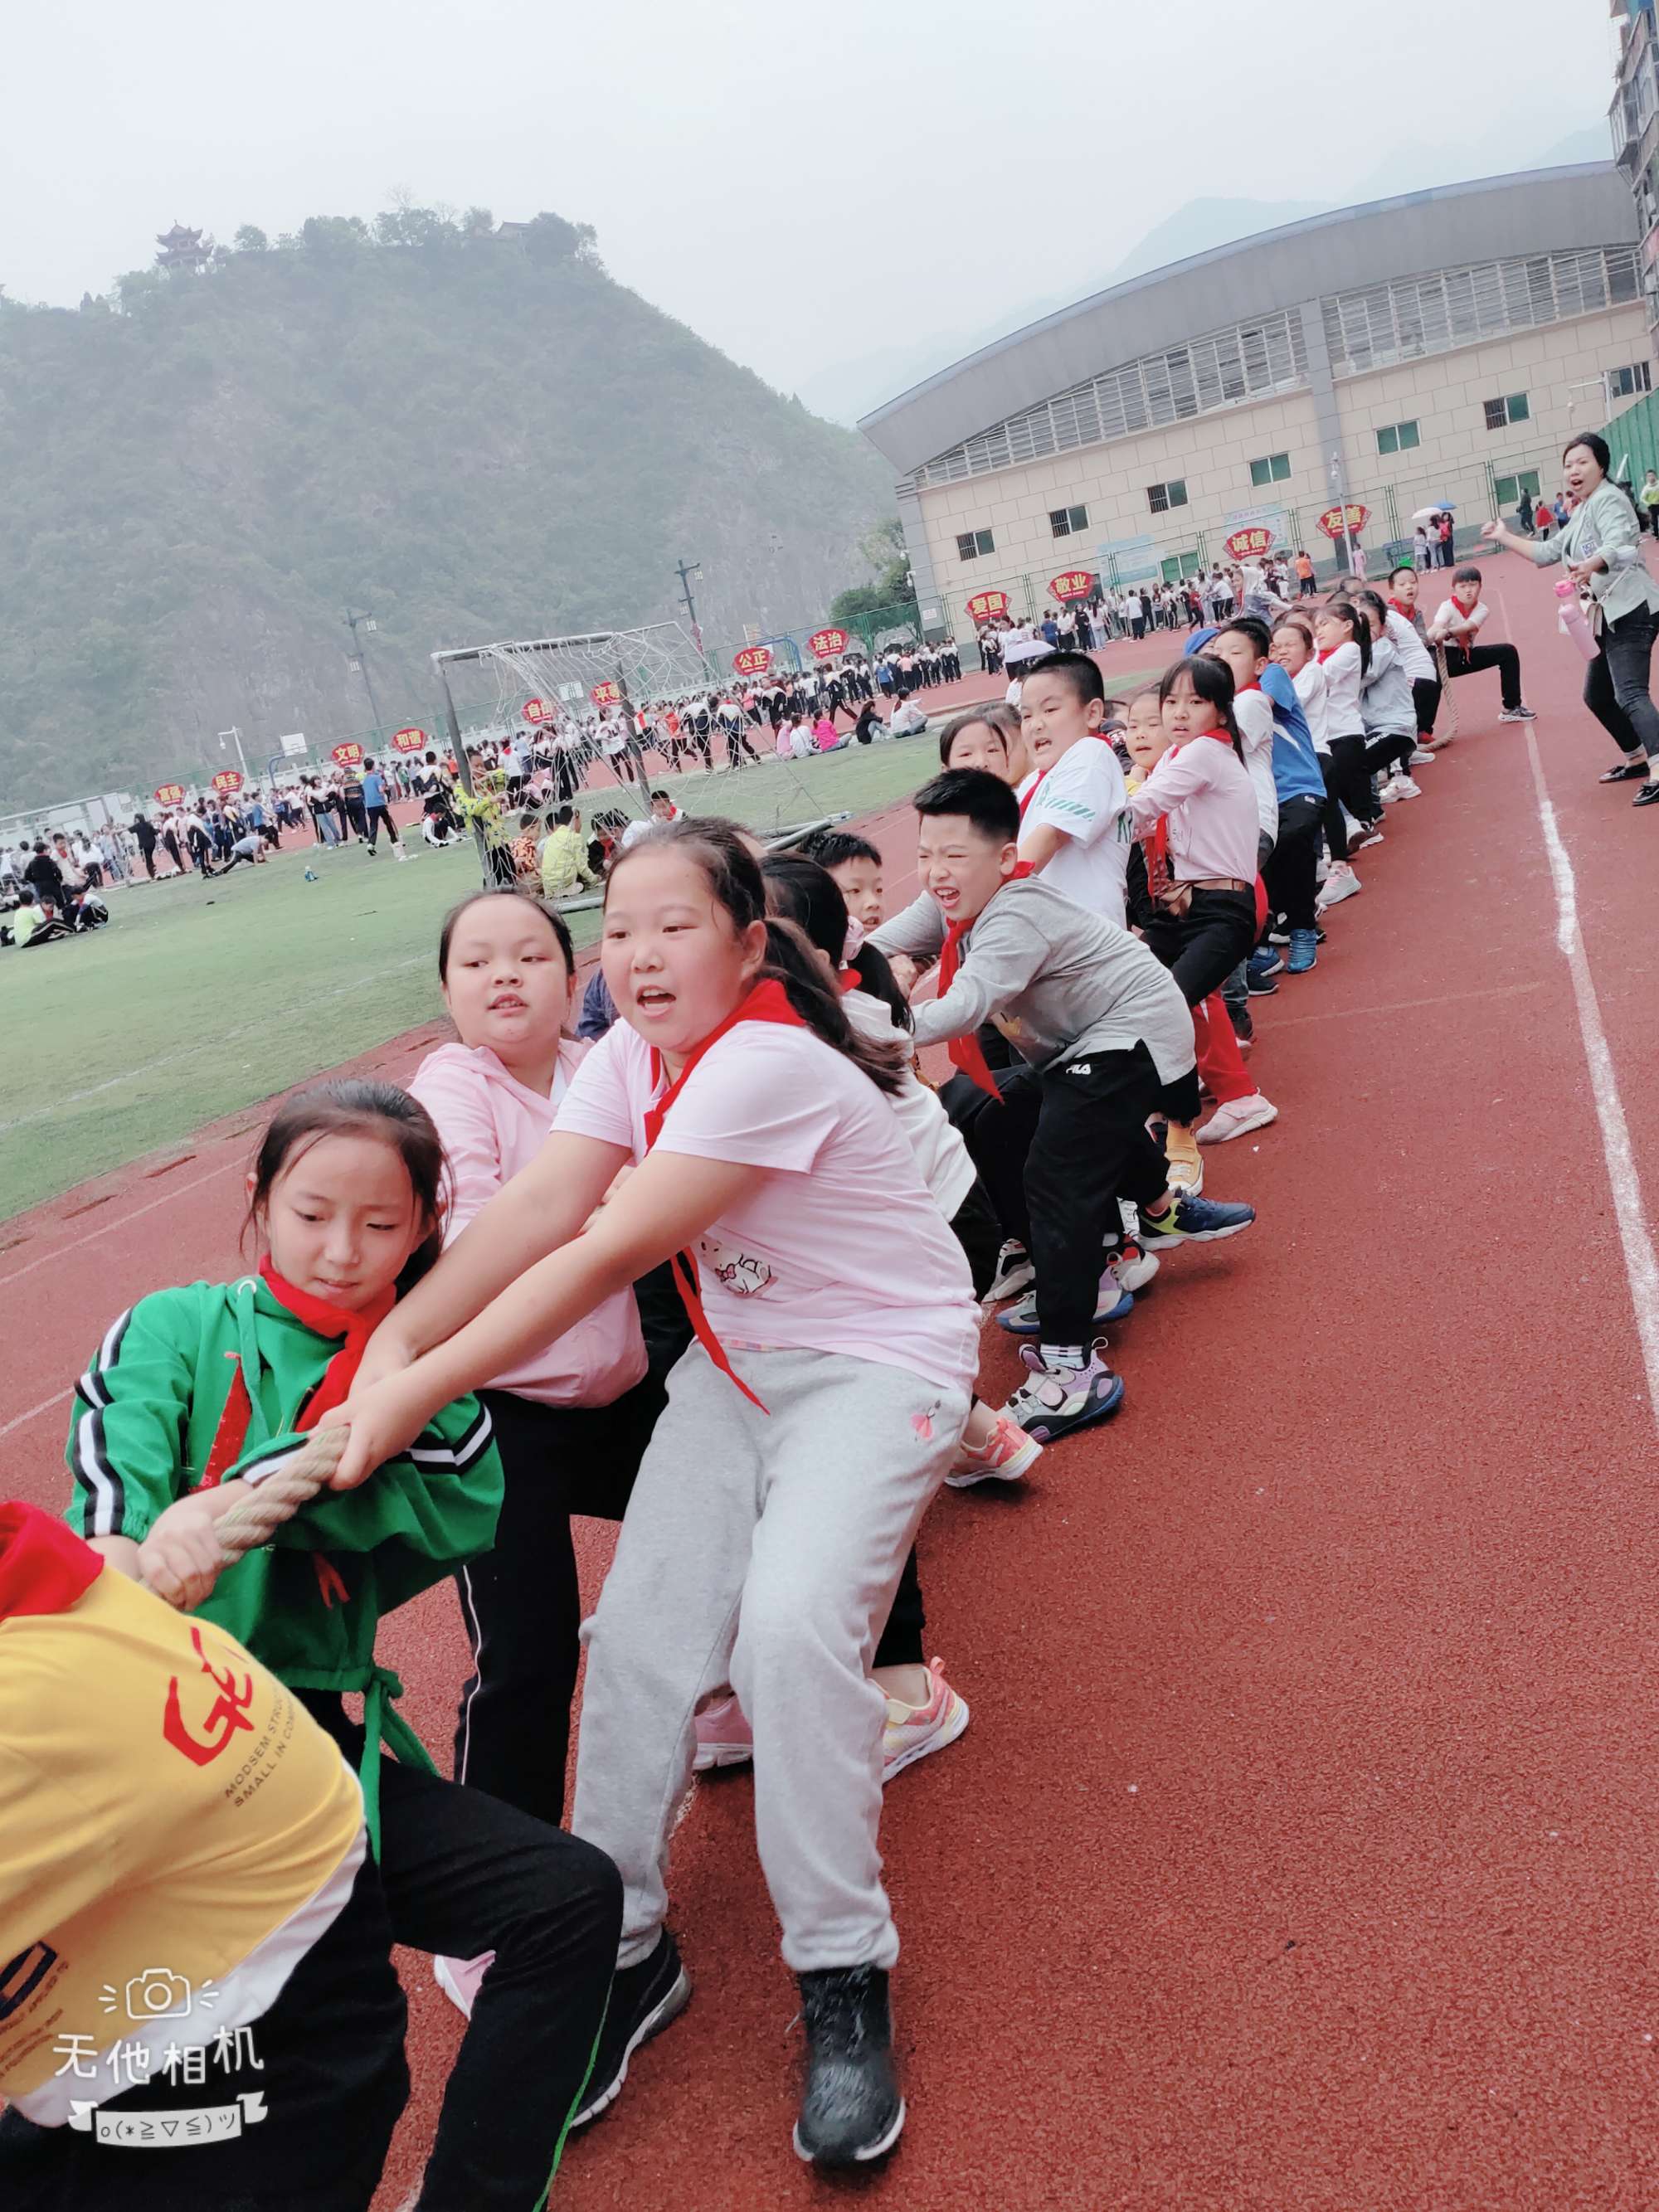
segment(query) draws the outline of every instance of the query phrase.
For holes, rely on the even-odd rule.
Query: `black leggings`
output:
[[[1432,734],[1443,688],[1437,678],[1413,678],[1412,687],[1419,735],[1425,739]]]
[[[381,805],[368,808],[366,813],[368,840],[372,850],[377,842],[380,826],[384,823],[390,844],[396,846],[400,842],[398,832],[388,807]]]
[[[1650,693],[1650,665],[1658,617],[1647,607],[1639,607],[1605,627],[1600,654],[1589,666],[1583,692],[1583,702],[1628,757],[1659,758],[1659,718]]]
[[[1365,742],[1363,734],[1355,733],[1330,738],[1328,752],[1321,757],[1328,796],[1323,817],[1326,839],[1333,861],[1346,861],[1348,857],[1347,838],[1343,822],[1344,809],[1358,821],[1369,824],[1376,812],[1365,763]]]
[[[1317,859],[1319,851],[1322,803],[1310,794],[1281,801],[1277,841],[1261,869],[1267,894],[1269,928],[1274,914],[1283,914],[1290,930],[1310,930],[1316,927]]]
[[[1368,777],[1387,768],[1394,767],[1401,773],[1407,772],[1412,751],[1416,748],[1414,733],[1386,733],[1367,739],[1365,752],[1365,766]]]

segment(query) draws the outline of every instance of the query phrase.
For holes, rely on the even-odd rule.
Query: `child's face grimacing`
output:
[[[1036,767],[1046,770],[1076,743],[1091,737],[1097,737],[1103,714],[1103,701],[1082,702],[1072,683],[1063,675],[1039,671],[1023,678],[1019,703],[1021,730]]]
[[[1265,658],[1258,653],[1249,637],[1237,632],[1221,632],[1202,648],[1206,655],[1222,661],[1229,667],[1233,676],[1236,692],[1246,690],[1257,684],[1261,672],[1267,664]]]
[[[1164,726],[1159,701],[1154,692],[1137,697],[1131,704],[1123,742],[1132,759],[1143,776],[1150,773],[1170,743]]]
[[[1310,655],[1304,635],[1300,628],[1286,627],[1275,631],[1272,641],[1271,659],[1292,677],[1308,664]]]
[[[879,926],[884,917],[884,886],[881,864],[860,858],[852,858],[840,862],[828,871],[842,891],[849,914],[867,933]]]
[[[918,872],[921,888],[935,898],[949,923],[974,921],[1011,876],[1018,862],[1018,842],[1000,843],[965,817],[922,817],[919,822]]]

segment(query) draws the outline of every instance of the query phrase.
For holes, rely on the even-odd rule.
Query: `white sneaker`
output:
[[[1382,785],[1376,794],[1380,803],[1386,805],[1395,803],[1401,795],[1395,787],[1395,781],[1391,779]]]
[[[1131,1237],[1106,1260],[1106,1267],[1115,1277],[1121,1291],[1134,1294],[1148,1285],[1158,1271],[1160,1262],[1157,1254],[1147,1251]]]
[[[1345,808],[1342,817],[1346,838],[1351,846],[1358,839],[1366,834],[1365,826],[1351,815]]]
[[[1383,834],[1379,828],[1373,827],[1368,828],[1362,824],[1354,836],[1350,839],[1350,851],[1362,850],[1385,842]]]
[[[1392,787],[1395,799],[1408,799],[1421,795],[1421,787],[1407,775],[1401,775],[1395,779]]]
[[[986,1294],[986,1303],[997,1303],[1017,1295],[1035,1283],[1035,1269],[1025,1247],[1014,1239],[1004,1243],[999,1255],[996,1273]]]
[[[1348,863],[1334,863],[1332,866],[1317,901],[1318,908],[1322,911],[1359,892],[1364,886]]]
[[[1273,1123],[1278,1117],[1278,1109],[1258,1092],[1218,1104],[1206,1122],[1196,1132],[1199,1144],[1220,1144]]]
[[[1434,752],[1419,744],[1411,755],[1408,765],[1413,767],[1433,763],[1436,757]]]

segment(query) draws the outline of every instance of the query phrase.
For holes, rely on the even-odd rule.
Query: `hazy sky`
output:
[[[544,208],[593,224],[611,273],[787,390],[824,362],[866,354],[892,338],[983,325],[1004,302],[1087,287],[1183,201],[1200,196],[1341,200],[1398,168],[1396,190],[1525,165],[1604,112],[1612,91],[1607,0],[1389,0],[1375,9],[1279,11],[1227,0],[1104,0],[1065,11],[994,0],[303,0],[231,10],[204,0],[65,0],[9,13],[6,129],[0,136],[0,280],[11,297],[70,305],[154,255],[153,234],[178,219],[226,239],[249,222],[274,234],[314,214],[374,213],[401,185],[422,199],[526,217]]]

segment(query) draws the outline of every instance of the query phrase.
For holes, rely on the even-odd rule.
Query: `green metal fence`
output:
[[[1613,475],[1638,487],[1649,468],[1659,471],[1659,393],[1643,398],[1609,422],[1603,434],[1610,450]]]

